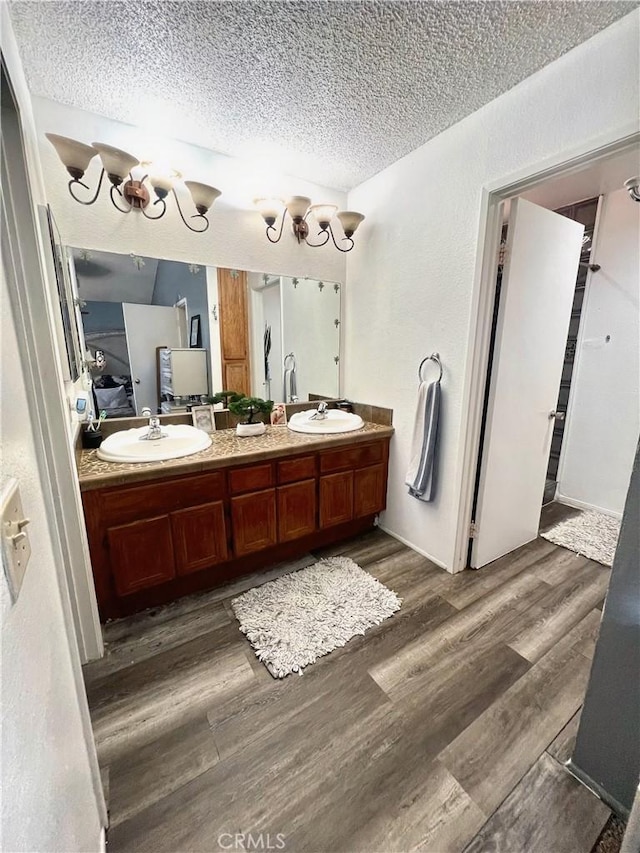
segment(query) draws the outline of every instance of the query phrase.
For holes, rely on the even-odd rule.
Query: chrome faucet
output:
[[[152,415],[150,408],[146,407],[142,409],[142,417],[149,417],[148,432],[140,437],[140,440],[155,440],[164,438],[168,435],[162,431],[160,421],[156,415]]]
[[[327,403],[321,400],[318,404],[317,411],[308,419],[313,420],[322,420],[327,419]]]

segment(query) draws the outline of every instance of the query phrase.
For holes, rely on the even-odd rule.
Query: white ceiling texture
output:
[[[516,0],[484,2],[360,2],[121,2],[117,0],[73,2],[21,2],[9,6],[29,86],[34,94],[135,125],[152,126],[163,134],[227,154],[250,158],[267,155],[279,171],[345,190],[373,175],[632,10],[638,3],[601,0],[520,2]]]

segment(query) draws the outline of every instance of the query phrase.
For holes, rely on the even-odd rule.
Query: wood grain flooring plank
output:
[[[485,816],[446,769],[436,761],[424,766],[420,784],[411,789],[410,795],[395,803],[392,809],[382,808],[360,829],[330,850],[349,851],[399,853],[421,850],[442,853],[457,853],[485,822]]]
[[[317,850],[318,837],[322,838],[322,850],[335,852],[362,849],[378,850],[409,849],[405,845],[427,839],[446,848],[461,849],[483,822],[484,817],[478,808],[470,804],[468,796],[457,796],[460,789],[457,783],[447,784],[448,774],[432,762],[439,751],[495,700],[528,664],[508,649],[496,649],[472,679],[467,672],[458,681],[451,670],[422,702],[411,707],[395,703],[400,715],[388,737],[381,730],[379,746],[373,741],[365,763],[356,775],[341,773],[337,788],[326,787],[304,806],[305,821],[294,826],[287,825],[287,835],[292,848],[298,850]],[[421,814],[421,805],[434,808],[430,814]],[[441,807],[435,804],[443,796]]]
[[[567,549],[557,546],[552,558],[537,567],[539,578],[552,585],[557,585],[563,583],[579,574],[587,567],[597,568],[602,572],[608,573],[609,569],[594,562],[585,557]]]
[[[579,724],[581,709],[573,716],[547,748],[547,752],[560,764],[566,764],[572,756],[574,750]]]
[[[541,561],[552,557],[558,551],[557,546],[539,538],[527,544],[513,553],[507,555],[480,569],[467,569],[454,575],[448,575],[449,582],[441,594],[447,600],[459,609],[464,608],[500,586],[525,570],[536,571]]]
[[[395,701],[428,687],[431,669],[436,661],[446,658],[451,668],[467,665],[472,655],[480,655],[497,644],[509,640],[518,630],[525,611],[542,595],[548,591],[548,585],[539,582],[533,574],[519,574],[513,579],[450,618],[444,624],[426,632],[415,640],[405,645],[397,655],[374,665],[370,670],[371,676]]]
[[[263,833],[262,844],[282,833],[289,853],[392,853],[397,850],[460,851],[488,826],[487,818],[522,780],[546,748],[562,756],[562,729],[581,703],[600,617],[595,609],[570,629],[572,606],[586,607],[586,581],[576,581],[579,565],[592,577],[594,564],[540,539],[483,571],[452,576],[377,529],[318,553],[348,555],[404,599],[402,607],[394,616],[309,666],[302,677],[274,680],[255,657],[230,610],[230,599],[248,588],[293,570],[291,563],[109,626],[111,642],[125,664],[127,654],[139,655],[133,664],[99,671],[87,679],[101,762],[110,764],[113,825],[109,835],[110,853],[147,850],[192,853],[229,849],[230,833]],[[525,826],[526,801],[503,815],[503,826]],[[552,645],[534,664],[507,644],[518,642],[533,655]],[[206,632],[208,607],[227,622]],[[546,788],[527,782],[527,791],[544,798]],[[569,812],[575,805],[570,795],[563,798]],[[566,837],[565,827],[557,826],[560,840]],[[297,568],[317,559],[310,554]],[[572,738],[567,724],[564,743]]]
[[[540,533],[545,532],[552,526],[573,516],[577,515],[582,511],[575,508],[567,506],[553,500],[542,508],[539,527]]]
[[[110,765],[111,778],[113,782],[113,795],[110,805],[111,829],[189,782],[218,763],[219,758],[213,735],[204,715],[198,719],[172,729],[166,734],[140,748],[128,751],[126,755]]]
[[[314,563],[316,560],[310,553],[295,560],[277,564],[267,569],[248,575],[243,576],[232,582],[210,590],[183,597],[167,605],[150,609],[134,615],[107,623],[103,628],[105,642],[110,645],[128,637],[141,636],[156,626],[175,620],[188,617],[202,607],[207,607],[234,597],[249,589]]]
[[[326,692],[335,689],[337,685],[357,680],[374,662],[393,656],[409,641],[424,632],[426,627],[441,624],[456,611],[451,605],[436,597],[428,599],[419,607],[409,612],[402,609],[391,618],[372,628],[363,636],[355,637],[345,645],[306,668],[303,676],[291,676],[282,680],[274,679],[269,675],[265,683],[247,685],[246,689],[209,710],[208,717],[222,757],[226,758],[252,740],[278,727]],[[253,654],[247,640],[243,637],[248,649],[248,654]],[[512,658],[519,657],[512,653]]]
[[[294,831],[298,823],[313,820],[314,804],[321,804],[324,793],[334,791],[343,775],[353,778],[355,768],[365,772],[372,753],[386,748],[394,742],[394,732],[399,720],[398,712],[370,678],[363,674],[349,684],[340,684],[284,723],[278,736],[272,732],[251,743],[234,755],[232,760],[223,761],[167,797],[114,828],[110,836],[110,850],[115,851],[211,851],[223,848],[217,841],[222,833],[251,832],[276,834]]]
[[[98,755],[102,762],[108,763],[130,750],[139,747],[169,731],[174,727],[198,716],[206,710],[254,681],[255,677],[245,656],[240,637],[234,626],[229,625],[205,635],[101,679],[91,686],[88,695]]]
[[[383,558],[367,564],[366,571],[401,596],[417,582],[421,582],[427,584],[433,594],[439,594],[440,590],[446,589],[450,575],[421,555],[404,546],[402,549]]]
[[[590,853],[611,811],[590,791],[582,785],[548,755],[544,753],[490,818],[483,828],[467,847],[464,853],[508,853],[525,850],[529,853]]]
[[[590,566],[584,566],[580,572],[561,584],[552,588],[532,606],[533,620],[530,613],[527,623],[517,635],[509,641],[510,647],[527,659],[533,662],[537,661],[559,641],[569,630],[586,616],[589,611],[593,610],[605,594],[609,581],[609,573]]]
[[[480,808],[488,814],[494,811],[582,704],[590,669],[589,661],[579,650],[586,636],[592,629],[597,614],[593,611],[553,648],[452,742],[440,755],[441,760]]]
[[[370,563],[407,548],[404,544],[379,530],[374,530],[352,540],[316,550],[312,552],[318,559],[333,556],[345,556],[351,558],[359,565],[364,568]]]
[[[101,679],[108,675],[155,656],[169,649],[229,624],[231,620],[220,601],[200,607],[189,614],[187,619],[184,614],[157,622],[151,622],[141,631],[133,628],[127,633],[122,632],[117,640],[105,643],[105,654],[103,658],[91,662],[83,667],[83,675],[87,689]]]

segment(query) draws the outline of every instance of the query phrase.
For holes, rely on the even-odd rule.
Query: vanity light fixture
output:
[[[275,243],[279,242],[282,236],[285,220],[288,214],[292,221],[293,232],[299,244],[304,241],[310,247],[320,247],[326,245],[331,239],[335,247],[342,252],[349,252],[354,246],[353,235],[365,217],[361,214],[354,211],[338,211],[336,205],[326,204],[312,204],[310,198],[301,196],[293,196],[286,203],[280,198],[259,198],[254,200],[254,204],[266,223],[266,235],[270,242]],[[339,220],[344,234],[339,242],[348,244],[344,249],[336,240],[331,223],[334,216]],[[317,235],[319,242],[309,242],[310,222],[315,221],[320,229]],[[279,229],[274,226],[279,217],[281,221]]]
[[[632,200],[636,202],[640,202],[640,177],[636,176],[625,181],[624,183],[624,187],[628,192]]]
[[[197,212],[188,218],[198,220],[197,228],[190,224],[185,217],[174,187],[174,182],[183,176],[175,170],[146,161],[140,161],[135,156],[106,144],[95,142],[90,145],[57,134],[45,133],[47,138],[53,146],[71,178],[68,184],[69,193],[79,204],[92,205],[97,200],[105,174],[110,182],[110,197],[114,206],[122,213],[130,213],[133,209],[140,210],[147,219],[156,220],[163,217],[167,210],[166,197],[172,192],[181,218],[185,226],[196,233],[202,233],[210,227],[207,212],[222,192],[211,186],[193,181],[183,181],[189,191]],[[91,192],[90,188],[82,179],[91,161],[97,154],[101,158],[102,170],[94,194],[86,200],[77,195],[77,186]],[[145,173],[139,181],[133,178],[132,170],[140,165]],[[146,211],[149,204],[160,212],[154,215]],[[156,196],[152,203],[148,183]]]

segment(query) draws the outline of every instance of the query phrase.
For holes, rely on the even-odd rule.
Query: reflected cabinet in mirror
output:
[[[227,389],[280,402],[305,401],[310,394],[328,397],[339,397],[341,304],[342,285],[338,283],[202,266],[197,264],[74,248],[68,252],[81,310],[80,344],[92,376],[96,409],[111,417],[141,416],[144,408],[165,413],[183,411],[191,404],[218,391]]]

